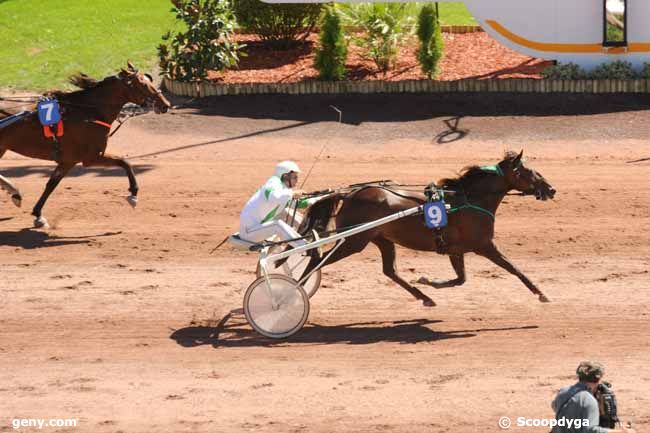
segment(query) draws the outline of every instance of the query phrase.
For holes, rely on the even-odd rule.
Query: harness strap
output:
[[[92,123],[103,126],[109,129],[111,129],[111,124],[98,120],[92,120],[91,123]]]
[[[62,120],[57,123],[59,124],[53,125],[43,126],[43,130],[45,138],[49,138],[62,137],[64,134],[64,124]]]
[[[491,165],[481,166],[480,169],[485,172],[491,173],[499,176],[504,177],[504,174],[501,168],[498,164],[494,164],[496,165]]]
[[[448,210],[448,213],[453,213],[465,209],[472,209],[485,214],[489,216],[493,220],[495,220],[495,215],[490,211],[482,207],[466,202],[466,203]],[[504,175],[503,171],[499,165],[497,164],[493,165],[481,166],[480,169],[485,172],[497,175],[498,176],[503,177]]]
[[[493,213],[486,209],[474,204],[467,203],[462,205],[448,210],[448,213],[452,213],[465,209],[472,209],[483,213],[489,216],[493,220],[495,220],[495,216]]]
[[[560,413],[561,413],[571,400],[573,397],[582,392],[587,391],[589,391],[586,389],[579,389],[571,394],[563,403],[558,409],[556,413],[556,419],[559,420]]]

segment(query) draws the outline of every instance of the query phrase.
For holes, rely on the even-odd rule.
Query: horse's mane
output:
[[[86,90],[92,88],[97,87],[101,82],[93,78],[82,72],[73,75],[69,78],[69,82],[78,88]]]
[[[58,99],[64,99],[83,94],[87,91],[98,87],[114,77],[110,76],[100,80],[95,79],[82,72],[80,72],[69,77],[69,83],[80,89],[70,91],[54,90],[47,92],[47,96],[52,96]]]
[[[454,189],[460,187],[465,187],[467,183],[476,179],[489,175],[490,174],[477,165],[470,165],[461,169],[456,177],[446,178],[441,179],[436,183],[439,187],[447,189]],[[512,151],[504,151],[503,161],[511,161],[519,155],[516,152]]]

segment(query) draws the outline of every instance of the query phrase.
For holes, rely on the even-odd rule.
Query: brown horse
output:
[[[517,277],[543,302],[549,302],[548,298],[498,250],[493,242],[495,215],[498,207],[507,193],[512,190],[534,195],[543,200],[553,198],[555,191],[539,173],[525,166],[522,160],[523,151],[518,154],[509,151],[497,165],[485,167],[473,166],[465,168],[459,178],[443,179],[435,186],[447,192],[446,201],[452,206],[448,215],[448,225],[437,234],[427,228],[421,214],[400,219],[350,237],[328,258],[326,251],[324,265],[329,265],[364,249],[370,243],[376,244],[382,254],[383,273],[418,299],[426,306],[435,306],[434,301],[398,275],[395,264],[396,260],[395,244],[417,251],[435,251],[449,256],[458,278],[447,281],[433,281],[423,277],[415,282],[439,288],[461,285],[466,281],[464,262],[464,254],[472,252],[485,257]],[[337,206],[341,205],[335,219],[338,229],[365,223],[423,204],[426,200],[426,195],[382,186],[367,186],[348,194],[338,194],[314,204],[306,216],[304,234],[314,229],[320,232],[324,229]],[[303,276],[323,260],[314,254]]]
[[[151,76],[138,72],[129,61],[127,69],[122,69],[119,74],[97,81],[83,74],[73,76],[70,82],[83,90],[68,92],[53,92],[47,95],[56,97],[61,107],[64,133],[59,139],[46,138],[36,111],[0,129],[0,159],[8,149],[28,157],[54,161],[58,164],[46,185],[45,190],[33,209],[35,227],[48,227],[47,221],[42,215],[42,209],[47,199],[61,181],[76,164],[81,162],[85,166],[120,167],[124,169],[129,179],[129,192],[128,201],[134,208],[137,203],[138,185],[131,165],[122,158],[105,153],[111,125],[115,121],[124,105],[129,102],[142,106],[153,106],[155,113],[165,113],[171,104],[154,85]],[[4,177],[0,176],[0,188],[5,189],[12,197],[14,204],[21,206],[22,196],[18,189]]]

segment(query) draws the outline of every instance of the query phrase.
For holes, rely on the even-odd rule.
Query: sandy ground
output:
[[[44,210],[54,228],[47,231],[32,230],[29,213],[44,185],[52,164],[8,154],[0,162],[0,173],[14,180],[26,196],[23,209],[16,209],[5,195],[0,199],[0,300],[0,431],[14,431],[10,422],[16,418],[77,418],[78,428],[42,431],[112,432],[370,432],[495,431],[500,417],[554,418],[549,404],[558,388],[572,383],[574,369],[582,359],[601,359],[617,392],[622,418],[633,422],[641,432],[650,430],[650,230],[649,163],[627,164],[628,160],[650,157],[650,118],[643,101],[625,99],[550,101],[499,99],[490,101],[398,96],[338,99],[316,98],[220,99],[162,116],[148,115],[131,121],[110,142],[112,152],[129,156],[137,168],[141,190],[139,207],[134,211],[126,204],[127,180],[119,171],[79,169],[63,182]],[[213,246],[236,228],[239,209],[279,159],[294,158],[308,170],[323,145],[327,145],[304,188],[315,189],[384,178],[418,184],[449,175],[468,163],[496,163],[505,148],[524,149],[530,165],[540,171],[559,192],[552,203],[511,196],[498,211],[496,243],[554,302],[542,305],[517,279],[477,256],[467,257],[468,282],[458,289],[425,289],[439,305],[427,309],[382,275],[378,251],[374,248],[324,270],[324,284],[313,300],[308,325],[286,342],[256,336],[240,315],[226,316],[240,306],[246,286],[254,279],[255,255],[224,248],[210,256]],[[399,270],[406,278],[453,276],[446,257],[398,249]],[[463,134],[450,131],[445,121],[458,113]],[[329,103],[343,109],[343,123],[338,123]],[[548,431],[514,426],[511,431]]]

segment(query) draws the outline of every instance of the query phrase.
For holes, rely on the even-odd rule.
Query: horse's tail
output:
[[[304,218],[299,231],[303,235],[315,230],[320,233],[326,231],[327,226],[337,207],[340,201],[345,197],[345,193],[335,193],[317,202],[310,207]]]

